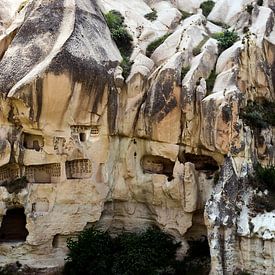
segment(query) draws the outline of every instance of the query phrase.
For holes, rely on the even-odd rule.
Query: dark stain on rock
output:
[[[109,134],[112,135],[116,134],[116,121],[118,106],[117,98],[118,98],[117,90],[113,87],[112,86],[109,90],[108,97],[108,111],[107,115],[109,131]]]
[[[43,80],[41,79],[37,79],[36,84],[36,90],[37,104],[37,108],[36,119],[37,123],[39,121],[42,110],[42,101],[43,95],[42,97],[43,85]]]
[[[28,18],[19,30],[14,40],[14,44],[20,44],[25,45],[27,41],[34,39],[43,34],[48,33],[51,35],[56,35],[63,19],[64,5],[64,0],[60,1],[45,1],[41,3],[37,9],[30,13]]]
[[[231,121],[232,119],[232,111],[230,106],[228,105],[226,105],[222,107],[222,117],[223,121],[227,123]]]
[[[160,122],[170,112],[177,106],[177,101],[173,93],[174,87],[175,75],[174,77],[175,71],[172,69],[169,69],[162,71],[155,81],[154,84],[149,91],[145,103],[145,107],[144,111],[146,116],[152,121]]]

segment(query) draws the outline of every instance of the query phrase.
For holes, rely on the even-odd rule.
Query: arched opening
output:
[[[25,241],[28,234],[28,232],[26,228],[26,217],[24,212],[24,208],[14,208],[16,209],[11,209],[7,210],[6,215],[3,216],[3,218],[0,229],[0,242],[14,242]]]

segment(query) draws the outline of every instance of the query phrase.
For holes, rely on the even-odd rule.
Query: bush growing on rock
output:
[[[218,40],[218,44],[220,52],[221,52],[232,46],[239,38],[238,34],[236,32],[228,30],[226,30],[223,32],[215,33],[212,37]]]
[[[156,49],[157,48],[170,36],[170,33],[168,33],[150,43],[147,48],[146,51],[146,56],[150,57],[152,54]]]
[[[111,35],[117,46],[122,56],[123,60],[120,64],[123,70],[123,75],[125,79],[129,76],[131,69],[132,63],[130,60],[130,56],[132,52],[132,43],[133,39],[131,35],[129,33],[126,28],[126,26],[124,23],[124,18],[119,11],[112,10],[105,14],[105,19],[110,30],[111,34]]]
[[[80,233],[77,240],[68,239],[68,243],[69,253],[66,259],[65,274],[75,274],[79,275],[94,274],[110,274],[129,275],[160,274],[165,270],[172,270],[174,265],[176,252],[180,244],[175,242],[172,236],[157,229],[150,228],[143,232],[139,233],[123,233],[112,239],[109,234],[90,228]]]
[[[193,15],[192,13],[189,13],[185,11],[181,10],[180,11],[182,15],[181,20],[184,20],[189,17]]]
[[[250,183],[253,187],[254,188],[262,192],[262,196],[256,195],[254,196],[253,201],[254,209],[258,212],[262,212],[265,210],[269,212],[275,209],[275,166],[272,166],[262,167],[260,163],[257,163],[254,168],[255,171],[254,176],[250,178]],[[267,194],[263,191],[268,190]]]
[[[157,18],[158,17],[157,12],[155,9],[152,9],[152,12],[145,14],[145,16],[144,17],[150,21],[155,21]]]
[[[248,102],[247,106],[241,110],[240,116],[244,121],[247,125],[251,126],[254,129],[264,129],[269,127],[270,126],[275,126],[275,103],[266,101],[262,102],[264,103],[260,103],[249,101],[251,102]]]
[[[208,16],[214,7],[215,6],[215,2],[213,1],[207,1],[203,2],[200,6],[200,7],[202,10],[203,15],[206,17]]]
[[[216,70],[212,70],[209,76],[206,80],[207,91],[207,95],[209,95],[212,91],[214,87],[215,82],[217,77],[217,75],[215,71]]]

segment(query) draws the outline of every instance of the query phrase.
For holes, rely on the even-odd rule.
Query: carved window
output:
[[[24,148],[29,149],[35,150],[38,151],[44,146],[44,142],[43,137],[39,135],[35,135],[24,133],[24,139],[23,144]]]
[[[91,131],[91,135],[94,136],[98,135],[99,134],[99,130],[97,126],[92,126]]]
[[[91,161],[87,159],[81,159],[77,160],[68,161],[65,163],[66,169],[66,173],[67,179],[73,179],[90,178],[92,175],[92,168]]]
[[[61,166],[58,162],[54,164],[36,165],[28,166],[26,167],[25,174],[29,182],[38,183],[47,183],[58,182],[59,178],[61,175]]]

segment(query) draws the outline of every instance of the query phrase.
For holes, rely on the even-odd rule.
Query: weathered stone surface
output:
[[[3,0],[0,4],[0,220],[8,218],[8,209],[25,208],[20,219],[26,219],[27,240],[0,243],[0,265],[18,262],[38,270],[39,274],[62,267],[66,253],[66,239],[92,225],[116,233],[122,230],[138,231],[153,224],[175,236],[183,244],[179,254],[187,254],[189,238],[199,239],[207,234],[211,255],[211,274],[232,274],[240,269],[255,274],[271,274],[275,273],[274,256],[274,212],[256,213],[251,205],[254,196],[263,194],[249,185],[248,180],[253,171],[253,164],[258,161],[263,165],[275,164],[274,127],[258,130],[246,124],[241,117],[242,111],[249,101],[274,101],[275,71],[275,50],[274,3],[270,0],[263,1],[262,6],[251,0],[234,1],[218,0],[206,19],[200,8],[202,0],[153,1],[81,0],[60,0],[28,1],[20,8],[21,1]],[[127,29],[133,37],[133,50],[130,59],[133,64],[130,75],[124,80],[121,62],[122,56],[114,42],[102,14],[115,9],[124,16]],[[223,31],[224,24],[237,31],[240,39],[220,54],[219,42],[213,38],[213,33]],[[146,56],[146,48],[151,42],[167,33],[172,34],[155,49],[150,57]],[[153,22],[145,18],[154,8],[158,14]],[[193,13],[183,20],[181,10]],[[24,185],[24,176],[28,182]]]

